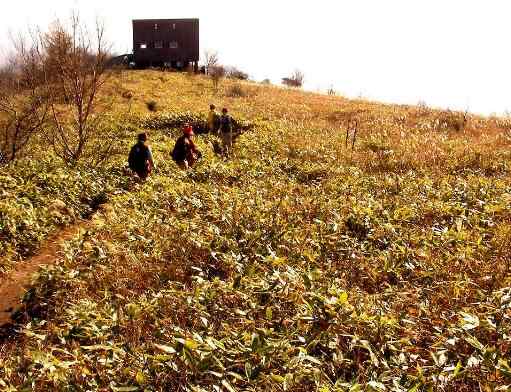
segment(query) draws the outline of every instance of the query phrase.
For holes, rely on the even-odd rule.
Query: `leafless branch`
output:
[[[95,27],[94,35],[90,34],[86,26],[81,20],[78,14],[74,13],[71,18],[68,27],[59,21],[55,22],[51,31],[42,37],[43,46],[47,57],[48,67],[56,72],[51,73],[52,77],[48,82],[54,86],[51,103],[52,121],[53,127],[48,139],[52,144],[56,154],[69,164],[75,164],[81,159],[95,137],[94,132],[100,119],[96,112],[96,103],[99,92],[104,85],[108,78],[107,65],[109,50],[105,37],[105,29],[103,24],[97,20]],[[72,110],[72,115],[70,119],[66,111],[61,109],[62,103],[68,104]]]

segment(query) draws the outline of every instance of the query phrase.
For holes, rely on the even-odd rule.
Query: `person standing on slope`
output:
[[[149,175],[154,167],[155,167],[150,147],[146,144],[147,140],[147,133],[140,133],[138,136],[138,142],[131,148],[128,159],[128,163],[131,170],[135,172],[141,180],[145,180]]]
[[[208,114],[207,124],[209,133],[216,133],[218,132],[219,120],[219,116],[217,112],[216,113],[216,109],[215,105],[211,104],[210,106],[210,110]]]
[[[223,154],[228,157],[230,156],[232,148],[233,137],[232,134],[232,119],[228,112],[228,108],[222,108],[222,115],[220,118],[220,128],[219,126],[221,141],[222,139]]]
[[[174,148],[172,152],[172,156],[173,160],[177,163],[179,167],[185,170],[191,168],[200,157],[200,153],[196,147],[192,139],[194,135],[192,126],[187,124],[183,129],[183,135],[177,139]]]

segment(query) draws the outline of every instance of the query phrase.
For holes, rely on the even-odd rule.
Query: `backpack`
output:
[[[220,117],[220,131],[224,133],[227,132],[232,132],[232,120],[230,116],[228,115],[224,115]]]
[[[213,123],[214,125],[214,130],[217,131],[220,127],[220,117],[216,112],[215,115]]]
[[[149,159],[149,151],[148,147],[141,143],[137,143],[137,144],[133,146],[131,150],[129,155],[128,162],[130,169],[136,172],[140,172],[146,169],[147,160]]]

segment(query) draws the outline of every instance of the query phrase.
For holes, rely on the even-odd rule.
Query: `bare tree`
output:
[[[218,52],[210,49],[208,49],[204,51],[203,59],[204,57],[204,64],[206,68],[206,74],[209,75],[211,70],[219,64],[219,56]]]
[[[210,68],[209,73],[209,75],[213,83],[215,90],[218,90],[219,85],[221,80],[226,76],[226,72],[225,68],[221,65],[214,65],[216,66]]]
[[[41,60],[40,44],[35,36],[28,39],[20,35],[16,38],[12,38],[13,52],[8,59],[8,63],[0,72],[0,160],[4,163],[15,160],[21,151],[26,148],[31,138],[42,131],[48,119],[49,106],[48,87],[43,83],[45,70]]]
[[[291,76],[282,78],[282,83],[287,86],[291,87],[295,87],[299,88],[303,86],[304,81],[305,77],[303,73],[299,70],[295,70],[293,74]]]
[[[241,70],[234,66],[228,66],[230,67],[226,67],[226,77],[232,79],[244,80],[248,80],[249,79],[249,75]]]
[[[52,121],[51,131],[46,135],[54,150],[55,154],[70,164],[75,164],[81,159],[96,137],[95,132],[101,118],[96,112],[96,102],[98,93],[108,78],[107,65],[109,57],[109,48],[106,43],[104,25],[97,21],[93,35],[89,33],[86,26],[77,14],[72,15],[69,27],[59,21],[55,22],[49,32],[41,37],[42,44],[46,55],[45,60],[46,66],[52,70],[47,82],[52,85],[51,115]],[[63,110],[60,104],[63,101],[72,107],[70,119],[69,110]],[[87,151],[106,155],[95,147]],[[105,148],[110,149],[111,145],[107,144]]]

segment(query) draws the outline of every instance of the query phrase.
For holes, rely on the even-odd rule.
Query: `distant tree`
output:
[[[0,70],[0,157],[3,164],[14,160],[19,157],[20,152],[26,148],[32,138],[41,133],[47,122],[49,110],[49,87],[43,83],[45,70],[44,65],[41,60],[41,48],[38,40],[35,36],[28,39],[21,36],[13,38],[12,42],[14,50],[8,59],[8,64]]]
[[[282,83],[287,86],[291,87],[295,87],[299,88],[303,86],[304,80],[304,74],[299,70],[295,70],[295,71],[291,76],[282,78]]]
[[[62,59],[70,57],[73,49],[73,37],[64,27],[60,22],[56,21],[51,24],[48,32],[43,34],[41,38],[44,45],[45,53],[44,58],[45,66],[48,71],[48,77],[57,81]]]
[[[216,66],[210,68],[208,74],[210,77],[213,83],[214,88],[217,90],[222,79],[226,76],[226,72],[225,68],[221,65],[214,65]]]
[[[270,85],[271,83],[270,79],[266,78],[260,82],[265,85]]]
[[[218,65],[219,65],[219,56],[218,52],[210,49],[208,49],[204,51],[204,55],[203,55],[206,74],[209,75],[211,70]]]
[[[248,80],[249,76],[248,74],[233,66],[231,66],[226,68],[226,76],[231,79],[246,80]]]

